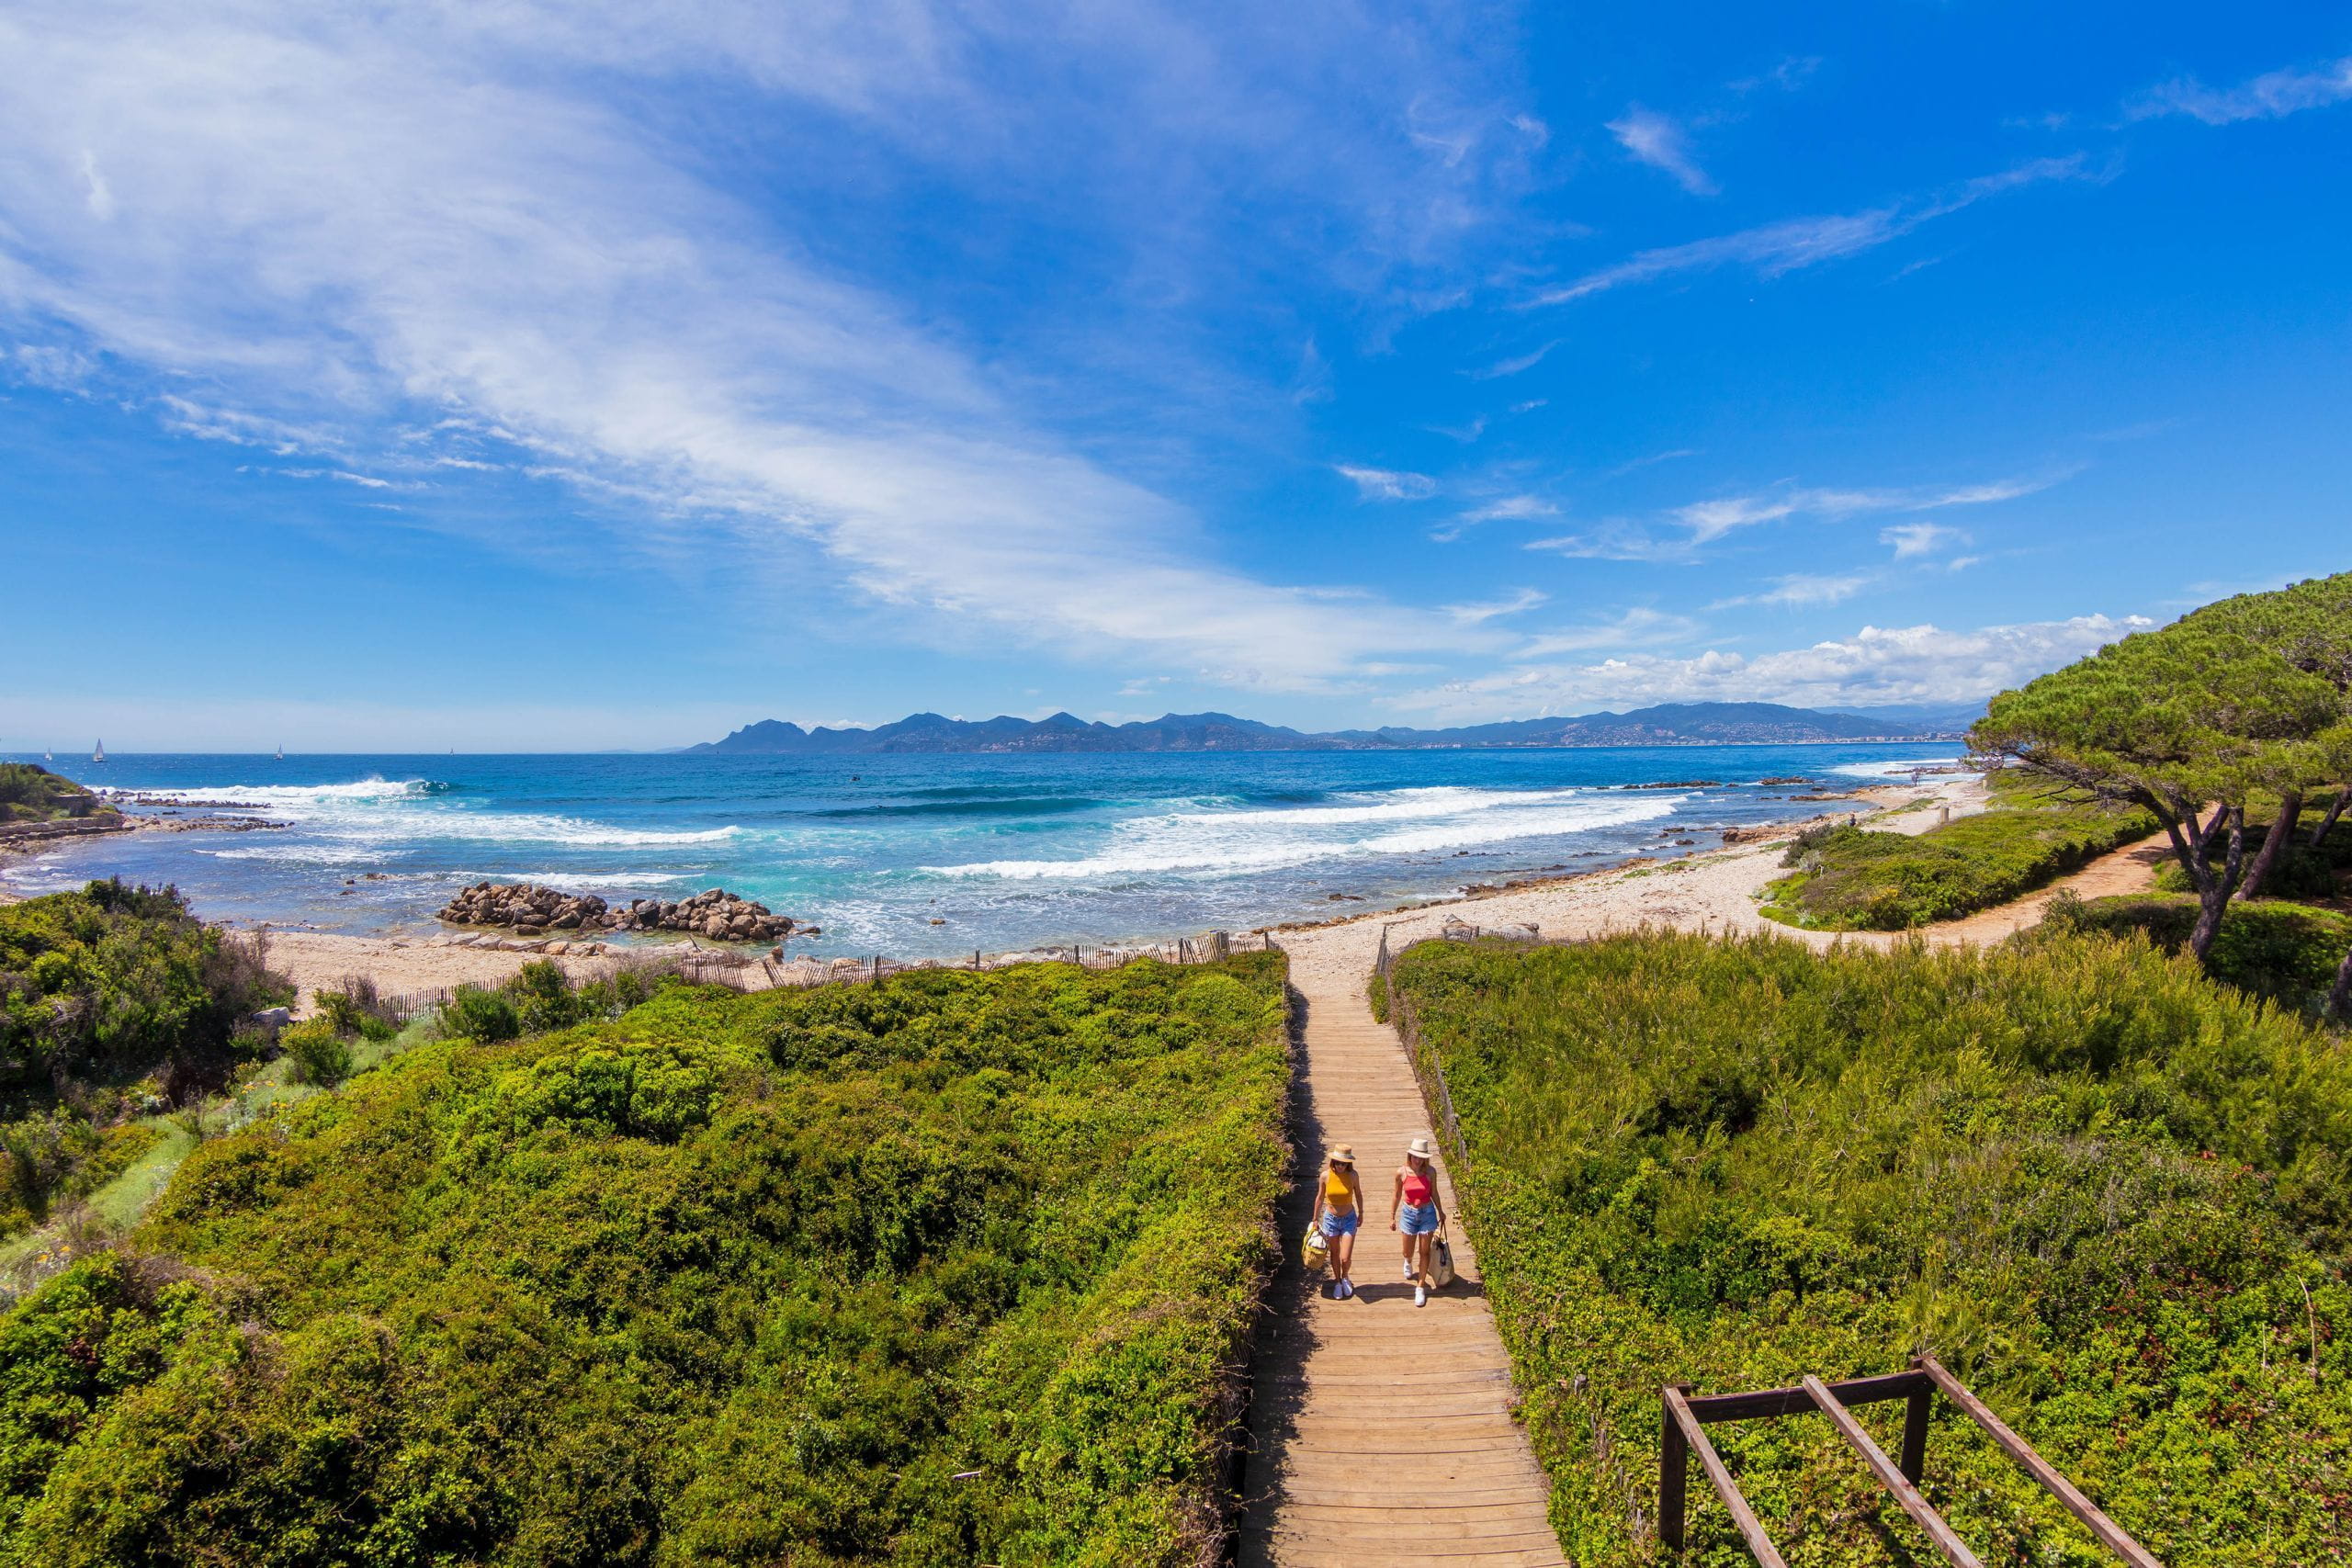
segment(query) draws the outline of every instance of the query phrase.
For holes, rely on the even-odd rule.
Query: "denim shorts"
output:
[[[1344,1235],[1352,1236],[1357,1233],[1361,1221],[1360,1213],[1352,1210],[1343,1214],[1327,1208],[1321,1215],[1320,1227],[1326,1238],[1335,1238]]]
[[[1403,1234],[1408,1236],[1433,1234],[1439,1227],[1437,1206],[1433,1201],[1427,1204],[1418,1206],[1408,1204],[1401,1207],[1399,1214],[1399,1226]]]

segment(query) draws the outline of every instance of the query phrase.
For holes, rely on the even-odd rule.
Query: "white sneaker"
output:
[[[1427,1300],[1427,1292],[1424,1287],[1417,1285],[1414,1292],[1415,1305],[1419,1307],[1425,1306]]]
[[[1343,1280],[1337,1285],[1337,1293],[1340,1299],[1347,1299],[1351,1297],[1353,1293],[1351,1282]]]
[[[1409,1283],[1415,1277],[1415,1270],[1412,1263],[1408,1260],[1404,1263],[1403,1268],[1402,1278]]]

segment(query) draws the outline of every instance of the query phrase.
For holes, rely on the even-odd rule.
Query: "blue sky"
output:
[[[0,18],[0,604],[10,649],[0,749],[528,749],[675,745],[759,717],[874,723],[916,709],[1135,717],[1208,706],[1303,726],[1454,723],[1710,697],[1856,705],[1968,701],[2211,596],[2345,568],[2352,369],[2352,22],[2329,8],[1912,4],[1779,8],[1064,5],[428,4],[23,0]]]

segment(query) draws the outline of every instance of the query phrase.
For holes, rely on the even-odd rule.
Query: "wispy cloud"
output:
[[[1767,278],[1868,251],[1907,234],[1931,220],[1960,211],[1994,195],[2044,181],[2098,181],[2110,176],[2078,155],[2040,159],[1922,197],[1908,197],[1855,213],[1792,219],[1683,244],[1645,251],[1566,285],[1538,293],[1530,303],[1541,305],[1559,304],[1628,285],[1734,265],[1749,267]]]
[[[1619,478],[1650,466],[1700,455],[1697,448],[1674,448],[1632,459],[1607,470],[1607,478]]]
[[[2283,68],[2257,76],[2232,89],[2212,89],[2192,78],[2180,78],[2154,86],[2125,106],[2125,117],[2132,121],[2180,114],[2214,126],[2247,120],[2277,118],[2308,109],[2330,107],[2352,98],[2352,55],[2314,68]]]
[[[1927,557],[1951,547],[1966,543],[1968,536],[1961,530],[1933,523],[1919,522],[1895,525],[1882,529],[1879,536],[1881,543],[1891,546],[1897,560]]]
[[[1802,514],[1836,520],[1876,513],[1925,513],[1954,507],[1991,504],[2017,499],[2048,489],[2081,470],[2070,468],[2038,476],[2013,478],[1958,486],[1868,489],[1792,488],[1753,495],[1720,497],[1676,508],[1671,516],[1689,529],[1692,545],[1707,544],[1738,528]]]
[[[1685,128],[1672,117],[1634,105],[1606,127],[1626,152],[1637,161],[1667,174],[1690,194],[1704,196],[1716,195],[1718,186],[1690,155]]]
[[[1346,465],[1334,465],[1335,471],[1356,485],[1361,501],[1409,501],[1425,499],[1434,494],[1437,488],[1434,479],[1419,473]]]
[[[1464,372],[1475,378],[1485,379],[1506,378],[1518,375],[1538,365],[1562,340],[1555,339],[1528,353],[1501,360],[1482,368]]]
[[[2068,619],[1950,631],[1929,624],[1901,627],[1864,626],[1851,636],[1753,656],[1719,649],[1682,657],[1628,650],[1591,664],[1522,663],[1486,675],[1415,692],[1386,705],[1395,709],[1464,722],[1536,712],[1577,712],[1595,706],[1631,706],[1668,700],[1770,701],[1814,706],[1973,701],[2063,665],[2154,623],[2143,617],[2089,615]]]
[[[1784,574],[1770,579],[1771,586],[1764,591],[1718,601],[1710,609],[1746,605],[1804,607],[1832,604],[1849,599],[1876,581],[1873,573],[1860,572],[1841,574]]]
[[[1463,625],[1476,626],[1498,618],[1521,614],[1546,603],[1548,596],[1540,591],[1524,587],[1502,597],[1486,602],[1445,606],[1445,613]]]
[[[1566,653],[1588,652],[1604,649],[1623,649],[1686,642],[1700,634],[1701,625],[1690,617],[1636,605],[1614,617],[1579,626],[1559,628],[1537,634],[1513,652],[1515,660],[1546,659]]]
[[[1818,56],[1785,56],[1766,72],[1732,81],[1725,85],[1735,93],[1747,94],[1768,86],[1792,92],[1801,89],[1818,70],[1823,62]]]
[[[1470,528],[1493,521],[1530,521],[1547,520],[1561,515],[1557,504],[1537,495],[1521,493],[1504,496],[1458,513],[1446,527],[1430,534],[1436,542],[1450,542]]]

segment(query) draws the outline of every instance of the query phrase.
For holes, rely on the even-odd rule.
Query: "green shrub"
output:
[[[189,1156],[135,1241],[151,1262],[85,1261],[0,1321],[0,1392],[45,1391],[0,1422],[0,1561],[25,1565],[111,1562],[1191,1564],[1204,1559],[1232,1376],[1271,1256],[1265,1234],[1287,1156],[1280,1135],[1288,1072],[1280,955],[1250,954],[1216,967],[920,972],[874,986],[740,995],[673,984],[622,1018],[490,1045],[458,1038],[419,1046],[254,1130],[209,1140]],[[202,1285],[190,1295],[141,1282],[170,1269]]]
[[[0,761],[0,823],[81,818],[96,815],[113,815],[115,810],[85,787],[35,764]]]
[[[289,1026],[279,1035],[279,1044],[292,1063],[295,1081],[324,1088],[338,1084],[349,1076],[353,1060],[352,1048],[338,1032],[332,1017],[322,1014]]]
[[[259,1043],[237,1032],[239,1021],[260,1008],[293,1000],[293,987],[266,967],[263,940],[230,933],[195,919],[175,892],[94,881],[80,892],[50,895],[0,907],[0,1143],[7,1156],[0,1179],[0,1237],[41,1220],[51,1199],[89,1190],[74,1177],[78,1165],[105,1146],[105,1128],[164,1102],[183,1102],[220,1088]]]
[[[1461,1115],[1472,1158],[1455,1174],[1571,1561],[1596,1565],[1655,1561],[1654,1517],[1659,1385],[1683,1380],[1714,1393],[1900,1370],[1913,1352],[1932,1350],[2160,1559],[2176,1568],[2328,1562],[2352,1546],[2339,1481],[2352,1456],[2352,1298],[2335,1267],[2352,1235],[2352,1060],[2344,1043],[2214,983],[2142,942],[2053,935],[1996,949],[1811,952],[1770,938],[1629,937],[1550,949],[1430,943],[1406,953],[1396,977]],[[1792,1418],[1713,1429],[1744,1490],[1792,1565],[1932,1560],[1931,1551],[1821,1421]],[[2092,1565],[2110,1560],[2021,1472],[1939,1401],[1924,1490],[1986,1562]],[[1693,1479],[1692,1562],[1747,1562],[1724,1515]],[[1863,1416],[1891,1445],[1886,1406]]]
[[[2267,899],[2232,904],[2217,936],[2208,966],[2214,978],[2255,994],[2314,1012],[2324,1004],[2346,950],[2352,950],[2352,914]],[[2192,893],[2054,900],[2044,917],[2044,926],[2054,931],[2141,934],[2169,953],[2184,950],[2198,916],[2199,904]]]
[[[442,1032],[448,1036],[464,1038],[486,1044],[514,1040],[522,1032],[522,1021],[513,1002],[503,992],[461,984],[442,1006],[439,1021]]]
[[[1783,859],[1797,874],[1772,884],[1764,914],[1789,924],[1822,930],[1901,930],[1959,918],[2018,897],[2104,853],[2156,831],[2157,824],[2147,812],[2052,800],[2006,776],[1991,780],[1993,807],[1916,835],[1837,825],[1814,826],[1796,836]]]

